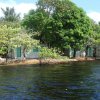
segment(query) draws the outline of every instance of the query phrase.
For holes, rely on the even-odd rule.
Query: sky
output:
[[[7,7],[14,7],[16,12],[21,14],[21,19],[26,12],[27,14],[30,9],[36,9],[36,3],[34,3],[38,0],[0,0],[0,8],[4,8],[5,9]],[[90,18],[92,18],[94,21],[99,22],[100,20],[100,0],[72,0],[72,2],[73,2],[79,7],[83,8],[84,10]],[[0,10],[0,16],[3,16],[1,9]]]
[[[100,0],[72,0],[77,6],[83,8],[84,10],[90,18],[91,18],[95,21],[98,22],[100,21]]]
[[[35,4],[36,0],[0,0],[0,8],[2,8],[5,9],[7,7],[14,7],[16,12],[16,13],[20,13],[21,17],[22,19],[25,13],[28,13],[29,10],[32,9],[36,9],[36,2]],[[3,14],[1,10],[1,9],[0,10],[0,17],[4,15]]]

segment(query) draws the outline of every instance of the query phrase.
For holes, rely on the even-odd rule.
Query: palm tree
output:
[[[3,19],[4,21],[8,21],[12,22],[15,21],[19,21],[20,17],[20,14],[16,14],[14,7],[12,8],[6,7],[6,10],[2,8],[1,9],[4,15]]]

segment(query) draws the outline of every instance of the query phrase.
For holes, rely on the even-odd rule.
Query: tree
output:
[[[100,23],[98,24],[95,23],[94,25],[94,29],[95,39],[95,45],[96,45],[100,44]]]
[[[30,13],[23,19],[23,23],[22,25],[27,28],[31,29],[36,32],[36,31],[39,32],[39,38],[43,44],[47,45],[49,47],[55,47],[60,48],[62,52],[65,52],[66,49],[70,48],[74,49],[74,58],[76,54],[76,50],[81,49],[83,48],[87,41],[89,36],[92,37],[92,31],[91,21],[90,19],[82,9],[77,7],[74,3],[69,0],[39,0],[37,4],[37,10],[33,13],[30,14]]]
[[[17,34],[20,30],[20,28],[17,28],[7,27],[7,25],[0,25],[0,54],[5,54],[6,56],[6,61],[7,63],[8,54],[9,50],[15,47],[15,43],[13,41],[14,37],[15,39],[15,34]]]
[[[37,44],[40,43],[36,40],[32,39],[30,35],[28,33],[27,34],[25,30],[21,29],[22,28],[15,26],[17,27],[12,26],[14,27],[9,26],[9,23],[8,26],[5,24],[1,24],[0,27],[0,53],[1,55],[4,54],[6,55],[6,62],[7,62],[9,51],[16,48],[17,47],[23,47],[23,56],[25,60],[25,51],[33,47],[33,46],[37,46]]]
[[[24,16],[24,19],[22,21],[22,26],[23,26],[28,30],[30,31],[28,32],[34,33],[38,33],[36,35],[34,34],[36,37],[35,38],[39,40],[40,40],[41,43],[43,40],[42,38],[43,34],[43,29],[46,27],[44,27],[46,23],[46,21],[48,18],[47,13],[46,15],[45,11],[41,11],[37,10],[36,11],[32,10],[30,10],[28,14]]]
[[[39,43],[40,42],[36,40],[31,38],[31,35],[26,32],[27,31],[22,29],[18,34],[17,33],[14,39],[13,40],[15,45],[16,43],[16,47],[22,47],[23,48],[22,52],[23,50],[23,59],[27,59],[26,58],[25,52],[29,50],[30,49],[32,49],[32,47],[37,47]]]
[[[3,19],[4,21],[8,21],[12,22],[15,21],[19,21],[20,19],[20,14],[16,14],[15,9],[13,8],[6,7],[6,10],[2,8],[1,9],[4,15]]]

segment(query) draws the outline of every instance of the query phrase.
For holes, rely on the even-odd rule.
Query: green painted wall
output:
[[[93,57],[93,48],[89,48],[88,51],[88,55],[89,57]]]
[[[16,49],[16,53],[17,57],[21,57],[21,47],[17,47]]]
[[[33,52],[38,52],[39,51],[38,48],[33,48]]]

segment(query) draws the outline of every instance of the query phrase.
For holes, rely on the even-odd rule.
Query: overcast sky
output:
[[[1,7],[5,9],[7,7],[14,7],[16,11],[16,12],[21,14],[21,17],[23,17],[24,13],[26,13],[31,9],[36,9],[36,7],[35,2],[38,0],[0,0],[0,9]],[[89,17],[96,21],[96,22],[100,21],[100,0],[72,0],[76,5],[84,9]],[[3,16],[1,9],[0,10],[0,16]]]

